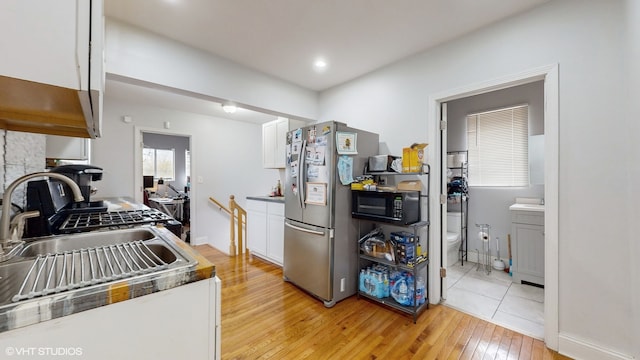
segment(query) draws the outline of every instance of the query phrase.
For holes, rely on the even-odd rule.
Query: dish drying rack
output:
[[[47,295],[130,277],[160,270],[166,269],[169,265],[157,256],[141,239],[133,242],[68,251],[53,254],[39,255],[33,262],[23,282],[17,295],[12,298],[13,302]]]

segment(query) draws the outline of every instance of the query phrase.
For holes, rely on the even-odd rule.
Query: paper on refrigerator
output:
[[[338,160],[338,171],[340,180],[343,185],[348,185],[354,182],[353,175],[352,177],[353,169],[353,158],[346,156],[340,156]]]

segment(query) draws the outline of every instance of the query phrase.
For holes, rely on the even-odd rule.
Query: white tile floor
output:
[[[447,268],[448,290],[447,300],[442,303],[448,306],[499,325],[539,339],[544,339],[544,289],[533,286],[517,284],[512,282],[510,277],[507,273],[493,269],[488,276],[484,270],[477,270],[477,263],[466,262],[462,267],[459,262]]]

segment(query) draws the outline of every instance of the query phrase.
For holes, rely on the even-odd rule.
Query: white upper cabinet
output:
[[[52,1],[20,0],[5,0],[1,2],[0,21],[3,30],[0,36],[0,47],[5,50],[1,59],[0,74],[5,76],[58,86],[67,88],[80,89],[80,79],[78,67],[76,36],[78,24],[76,20],[77,7],[77,1],[73,0]]]
[[[4,129],[80,137],[96,137],[100,135],[100,121],[102,109],[102,97],[104,86],[104,29],[103,0],[1,0],[0,5],[0,46],[2,53],[0,60],[0,118]]]
[[[89,139],[81,138],[75,138],[51,135],[46,135],[46,149],[45,154],[46,158],[70,160],[89,160]]]
[[[285,118],[277,117],[279,119],[263,124],[262,134],[263,150],[263,168],[285,168],[286,156],[286,136],[287,132],[296,128],[303,126],[305,122]]]

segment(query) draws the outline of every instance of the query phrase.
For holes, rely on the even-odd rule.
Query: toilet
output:
[[[447,212],[447,266],[451,266],[458,262],[459,256],[459,251],[461,239],[461,230],[462,212]]]

